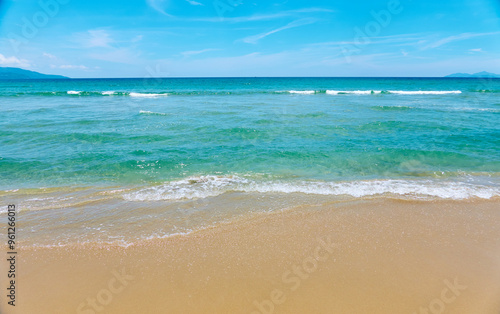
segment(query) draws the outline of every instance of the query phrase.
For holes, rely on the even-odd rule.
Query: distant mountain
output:
[[[500,75],[483,71],[484,72],[479,72],[474,74],[462,73],[457,73],[445,76],[445,77],[460,78],[500,78]]]
[[[68,77],[57,75],[48,75],[32,71],[22,69],[18,68],[6,67],[0,67],[0,80],[17,79],[67,79]]]

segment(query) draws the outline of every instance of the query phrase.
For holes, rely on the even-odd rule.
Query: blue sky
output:
[[[78,77],[182,77],[205,76],[441,76],[456,72],[473,72],[486,71],[500,73],[500,0],[355,0],[351,1],[239,0],[129,0],[125,1],[65,0],[0,0],[0,66],[12,66],[47,73]]]

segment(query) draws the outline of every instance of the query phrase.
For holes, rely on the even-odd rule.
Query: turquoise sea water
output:
[[[150,201],[163,208],[187,202],[231,197],[238,193],[278,197],[285,195],[311,197],[339,196],[360,197],[391,194],[402,197],[460,199],[475,198],[494,198],[500,196],[500,79],[402,78],[246,78],[168,79],[99,79],[0,81],[0,196],[3,202],[17,202],[24,211],[85,209],[86,221],[96,218],[91,206],[128,208],[130,213]],[[171,213],[173,219],[186,216]],[[278,202],[271,207],[284,207]]]

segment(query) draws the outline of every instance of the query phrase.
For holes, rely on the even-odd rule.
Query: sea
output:
[[[148,239],[178,236],[259,214],[293,209],[298,206],[383,198],[430,202],[445,200],[463,201],[500,199],[500,79],[474,78],[139,78],[122,79],[1,80],[0,86],[0,214],[6,222],[7,204],[15,204],[18,211],[18,240],[26,246],[56,246],[87,243],[127,245]]]

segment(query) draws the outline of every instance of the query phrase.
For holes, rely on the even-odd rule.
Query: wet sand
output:
[[[25,248],[19,250],[17,304],[15,308],[6,305],[5,292],[1,297],[0,313],[40,314],[45,313],[336,313],[463,313],[499,314],[500,310],[500,201],[400,201],[385,199],[376,199],[296,208],[278,213],[256,215],[251,218],[184,235],[140,242],[128,247],[87,245],[46,248]],[[2,274],[7,272],[2,262]]]

